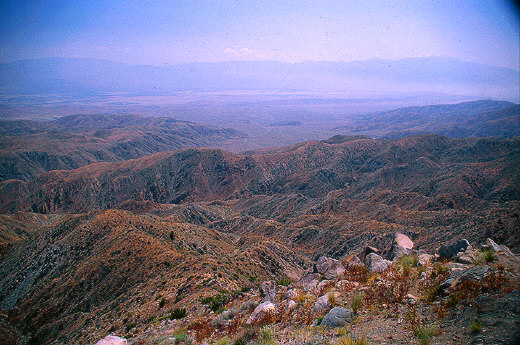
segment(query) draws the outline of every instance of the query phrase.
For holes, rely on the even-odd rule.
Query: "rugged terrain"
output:
[[[483,138],[454,139],[437,135],[422,135],[389,140],[377,140],[362,136],[336,136],[329,139],[237,154],[215,149],[183,149],[120,162],[91,164],[77,169],[45,172],[27,181],[9,180],[1,182],[0,253],[0,305],[4,313],[0,325],[0,337],[8,344],[93,343],[110,333],[124,336],[138,344],[220,341],[260,341],[267,331],[279,343],[332,343],[366,335],[371,344],[419,342],[421,329],[436,326],[431,336],[439,343],[454,344],[508,337],[518,329],[518,258],[511,253],[520,251],[519,137],[503,139]],[[430,290],[453,272],[492,265],[479,277],[471,295],[430,294]],[[331,331],[311,326],[334,306],[350,307],[357,294],[363,294],[362,306],[355,314],[354,322],[342,331]],[[287,288],[278,286],[271,301],[277,312],[258,322],[247,323],[259,302],[265,302],[265,280],[297,290],[291,298],[284,295]],[[432,256],[420,265],[415,258],[426,253],[437,254],[440,245],[464,238],[474,245],[461,257],[441,258]],[[385,270],[376,274],[366,256],[372,251],[374,247],[383,258],[395,261]],[[335,273],[309,276],[324,255],[337,259]],[[395,258],[395,233],[406,234],[415,251],[405,250],[406,259]],[[502,324],[492,318],[500,303],[508,306],[512,321]],[[477,317],[487,333],[458,332],[460,327],[468,328]],[[491,238],[507,249],[484,247],[487,238]],[[323,308],[313,308],[318,299],[330,302]],[[315,278],[320,288],[305,288]],[[361,268],[350,265],[356,254]],[[381,284],[401,290],[382,291]],[[285,310],[291,299],[296,309]],[[322,297],[332,291],[335,297]]]
[[[161,117],[154,118],[131,115],[74,115],[62,117],[51,121],[38,121],[24,120],[0,121],[0,180],[14,179],[29,180],[40,173],[51,170],[70,169],[78,168],[96,162],[106,162],[121,161],[146,156],[154,153],[186,147],[216,146],[227,140],[245,138],[246,134],[236,130],[213,127]]]

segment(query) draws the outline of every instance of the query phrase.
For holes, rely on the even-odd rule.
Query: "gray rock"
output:
[[[454,257],[460,252],[464,252],[470,247],[471,247],[469,242],[465,239],[461,239],[463,240],[458,240],[457,242],[447,245],[443,244],[439,249],[438,254],[439,252],[439,257],[441,260],[444,259],[450,259]]]
[[[323,256],[315,263],[315,268],[316,272],[322,274],[325,279],[332,279],[336,278],[345,272],[342,262],[338,260],[326,257],[327,256]]]
[[[326,294],[320,297],[319,297],[314,306],[313,309],[314,312],[318,312],[325,309],[330,305],[329,302],[329,296],[330,292]]]
[[[110,335],[98,341],[95,345],[127,345],[127,340],[116,336],[112,336]]]
[[[499,252],[502,251],[502,248],[491,239],[489,238],[486,239],[486,243],[489,247],[489,248],[495,252]]]
[[[347,323],[351,323],[353,319],[353,315],[352,311],[342,307],[335,307],[329,311],[325,316],[322,321],[321,325],[325,327],[344,327]]]
[[[414,245],[409,237],[401,233],[397,232],[394,236],[390,253],[390,259],[395,260],[405,255],[409,255],[412,253],[412,249]]]
[[[301,278],[296,285],[303,287],[307,286],[308,284],[314,280],[318,280],[322,277],[321,274],[317,273],[310,273],[312,274],[308,274]]]
[[[268,313],[274,313],[276,312],[276,308],[274,304],[273,303],[269,301],[265,301],[257,306],[251,315],[246,322],[246,324],[251,324],[257,321],[261,318]]]
[[[309,292],[314,291],[319,283],[319,281],[318,280],[314,280],[310,282],[304,287],[304,290]]]
[[[379,254],[379,250],[376,248],[372,246],[366,246],[364,251],[363,254],[363,263],[364,261],[366,266],[366,257],[370,254],[372,253]]]
[[[277,285],[275,281],[265,281],[261,284],[260,289],[264,297],[262,298],[262,302],[267,301],[274,301],[276,297]]]
[[[371,253],[366,257],[365,262],[366,265],[368,270],[371,271],[379,272],[384,270],[385,269],[389,266],[391,262],[382,258],[382,257],[377,254],[373,253]]]
[[[486,275],[493,271],[490,266],[485,265],[483,266],[476,266],[469,268],[461,270],[453,271],[451,275],[440,285],[440,291],[445,291],[454,287],[458,284],[466,280],[479,281],[483,279]]]
[[[287,312],[291,311],[297,307],[297,303],[295,301],[291,300],[287,303],[287,304],[285,308],[286,313]]]

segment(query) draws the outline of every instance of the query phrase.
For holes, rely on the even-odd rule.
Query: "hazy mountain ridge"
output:
[[[190,90],[196,91],[217,90],[342,91],[361,91],[393,94],[401,91],[430,92],[506,98],[517,101],[519,92],[518,80],[520,71],[467,62],[451,58],[429,57],[425,58],[411,58],[394,61],[377,59],[351,62],[319,62],[285,63],[273,61],[239,61],[183,64],[168,66],[135,66],[94,59],[52,58],[18,61],[0,65],[0,88],[3,92],[37,94],[89,94],[101,96],[108,92],[119,92],[153,94]]]
[[[351,120],[348,125],[336,127],[335,130],[355,134],[368,134],[378,138],[397,138],[407,135],[413,135],[429,133],[434,133],[458,138],[465,137],[482,137],[487,136],[506,137],[520,134],[520,105],[505,101],[481,100],[462,103],[407,107],[371,114],[360,115]]]

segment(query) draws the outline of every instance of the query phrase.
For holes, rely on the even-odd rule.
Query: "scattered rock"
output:
[[[327,280],[325,279],[318,283],[315,290],[318,292],[316,293],[321,293],[326,287],[332,285],[331,280]]]
[[[339,280],[335,285],[336,289],[345,291],[353,289],[359,286],[359,284],[358,282],[354,282],[347,280]]]
[[[397,232],[394,236],[390,253],[390,259],[395,260],[405,255],[409,255],[412,253],[412,249],[414,245],[409,237],[401,233]]]
[[[467,255],[462,255],[457,258],[457,260],[458,262],[464,264],[469,264],[467,265],[474,263],[475,259],[474,257]]]
[[[449,264],[448,268],[452,271],[459,271],[467,269],[469,267],[466,265],[461,263],[457,263],[453,262]]]
[[[110,335],[106,337],[97,342],[95,345],[127,345],[127,340],[116,336],[115,336]]]
[[[358,266],[363,265],[363,264],[359,257],[355,255],[351,255],[346,261],[345,259],[345,264],[347,267],[354,266]]]
[[[322,274],[325,279],[332,279],[336,278],[345,272],[345,270],[342,263],[338,260],[326,257],[327,256],[323,256],[315,263],[315,268],[316,272]]]
[[[264,316],[269,313],[275,313],[276,309],[274,304],[273,303],[269,301],[265,301],[257,306],[251,315],[246,322],[246,324],[250,324],[254,323],[260,319]]]
[[[287,303],[285,310],[287,312],[288,312],[295,309],[297,307],[297,303],[295,301],[291,300]]]
[[[287,299],[292,300],[297,298],[298,296],[298,291],[295,289],[289,289],[285,295],[284,299]]]
[[[433,256],[428,254],[421,254],[418,256],[419,262],[419,264],[422,266],[426,266],[432,262],[433,260]]]
[[[342,307],[334,307],[326,314],[322,321],[321,325],[325,327],[344,327],[347,323],[351,323],[353,319],[352,311]]]
[[[372,246],[366,246],[364,251],[363,254],[363,263],[364,261],[366,265],[366,257],[372,253],[379,254],[379,250],[376,248]]]
[[[371,253],[366,257],[365,261],[365,265],[366,265],[368,270],[371,271],[379,272],[384,270],[385,269],[389,266],[391,262],[382,258],[382,257],[377,254],[373,253]]]
[[[465,239],[461,239],[463,240],[458,240],[457,242],[447,245],[443,244],[439,249],[438,253],[441,260],[444,259],[451,259],[456,256],[459,252],[463,251],[464,252],[469,248],[471,247],[470,242]]]
[[[461,282],[468,280],[478,281],[484,278],[488,274],[493,270],[490,266],[485,265],[483,266],[476,266],[466,269],[453,271],[453,272],[440,286],[440,290],[443,291],[452,288]]]
[[[262,298],[262,302],[267,301],[274,301],[276,297],[276,295],[277,285],[275,281],[265,281],[261,284],[260,289],[264,297]]]
[[[416,304],[418,299],[414,295],[410,294],[407,294],[407,295],[404,300],[405,302],[409,304],[414,305]]]
[[[514,256],[514,255],[509,248],[504,245],[499,245],[495,243],[492,239],[488,238],[487,237],[486,243],[487,247],[497,253],[501,252],[502,253],[506,254],[508,256]]]

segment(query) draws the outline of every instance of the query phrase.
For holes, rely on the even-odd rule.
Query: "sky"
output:
[[[249,0],[245,1],[225,0],[156,0],[144,1],[130,0],[120,1],[102,0],[1,0],[0,5],[0,62],[55,56],[95,58],[131,64],[165,65],[182,63],[239,60],[273,60],[287,62],[318,61],[351,61],[377,58],[397,60],[402,58],[426,56],[447,56],[490,65],[520,69],[520,37],[518,8],[509,1],[469,0],[400,1],[300,0]]]

